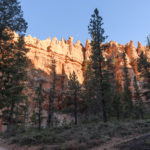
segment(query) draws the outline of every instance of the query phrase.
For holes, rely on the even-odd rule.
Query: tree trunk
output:
[[[41,127],[41,104],[39,99],[39,108],[38,121],[38,128],[40,131]]]
[[[120,119],[120,113],[119,109],[115,110],[117,111],[117,115],[116,113],[117,117],[118,122]]]
[[[14,103],[12,98],[11,103],[11,107],[9,119],[9,123],[12,124],[13,124],[14,120],[13,121],[14,108]]]
[[[100,86],[99,84],[100,88],[100,91],[98,92],[101,92],[101,98],[102,112],[103,122],[107,122],[106,108],[105,104],[104,95],[104,91],[102,83],[103,79],[102,70],[102,64],[103,63],[99,62],[99,72],[100,82]],[[100,55],[100,57],[101,57],[101,56]]]
[[[55,62],[56,64],[55,60],[52,60],[52,64],[53,78],[52,86],[49,97],[49,104],[48,115],[47,124],[49,128],[54,126],[54,103],[56,92],[56,72],[55,67],[56,69],[56,65]]]
[[[102,96],[102,111],[103,115],[102,113],[103,119],[104,124],[106,121],[107,123],[107,121],[106,108],[104,99],[103,98]]]
[[[78,108],[77,101],[77,94],[75,90],[74,97],[74,113],[75,121],[75,125],[77,125],[77,106]]]
[[[54,123],[54,118],[53,120],[54,116],[54,97],[52,95],[51,101],[50,108],[51,106],[50,111],[50,117],[49,115],[50,121],[50,126],[53,127]]]
[[[47,125],[50,129],[51,116],[51,105],[50,107],[51,103],[51,97],[49,95],[49,101],[48,114]]]

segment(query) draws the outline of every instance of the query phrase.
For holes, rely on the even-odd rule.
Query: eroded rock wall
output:
[[[90,56],[91,49],[90,42],[88,39],[84,47],[79,40],[74,45],[73,43],[73,39],[71,36],[67,41],[63,39],[62,38],[59,42],[56,37],[52,39],[48,38],[45,40],[39,40],[29,35],[29,36],[25,37],[25,41],[27,46],[28,49],[29,47],[29,51],[27,54],[28,57],[31,61],[33,66],[29,68],[29,78],[31,78],[35,79],[41,76],[43,76],[48,82],[43,84],[45,89],[46,89],[50,88],[51,80],[52,80],[52,76],[50,76],[51,72],[50,65],[52,60],[55,59],[56,61],[56,72],[58,77],[57,84],[57,90],[60,91],[64,88],[67,83],[67,78],[68,80],[70,73],[72,73],[74,70],[77,76],[80,83],[82,84],[84,79],[83,75],[84,69],[84,64],[86,60],[89,60]],[[129,77],[131,80],[131,89],[133,96],[134,94],[133,82],[134,76],[138,76],[137,65],[137,60],[139,56],[142,51],[146,54],[149,59],[150,57],[150,53],[148,49],[139,42],[138,41],[138,45],[137,49],[134,45],[133,41],[131,41],[125,45],[119,44],[117,42],[111,41],[111,42],[104,44],[108,46],[107,50],[103,53],[104,57],[107,59],[113,59],[113,60],[115,64],[115,78],[119,81],[122,86],[123,84],[123,65],[124,65],[122,57],[123,52],[125,52],[126,53],[127,65],[129,73]],[[141,87],[141,82],[143,82],[139,80],[139,87]],[[33,69],[37,71],[34,72]]]

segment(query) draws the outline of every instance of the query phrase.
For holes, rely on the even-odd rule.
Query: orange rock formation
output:
[[[57,91],[58,99],[61,98],[63,91],[65,91],[65,85],[67,84],[67,80],[70,75],[74,70],[76,74],[80,83],[82,84],[84,79],[83,75],[84,71],[84,64],[87,59],[88,61],[90,57],[91,47],[90,42],[91,41],[87,40],[85,46],[82,45],[80,41],[77,41],[74,45],[72,36],[67,41],[62,38],[59,42],[56,37],[52,39],[48,38],[45,40],[38,40],[37,38],[29,36],[25,37],[25,41],[26,45],[29,50],[27,54],[28,57],[31,62],[31,64],[27,71],[28,71],[28,76],[29,84],[25,90],[28,95],[29,99],[32,101],[34,95],[35,87],[37,86],[36,82],[39,78],[43,78],[46,82],[43,83],[44,90],[49,92],[50,86],[51,88],[52,74],[51,76],[52,71],[50,67],[52,60],[55,59],[56,63],[57,84]],[[122,55],[124,51],[126,54],[127,63],[129,74],[131,81],[131,87],[132,95],[134,95],[133,81],[134,77],[138,75],[137,66],[137,60],[141,52],[145,53],[149,59],[150,57],[150,51],[138,41],[138,48],[135,48],[133,41],[131,41],[125,45],[119,44],[113,41],[109,41],[111,42],[104,44],[108,46],[107,50],[103,54],[106,59],[112,59],[114,63],[115,78],[123,85],[122,78],[123,80],[123,62]],[[141,87],[141,80],[138,80],[139,87]],[[30,108],[34,108],[34,103],[32,102]],[[45,109],[47,105],[45,102]],[[1,129],[1,122],[0,124],[0,131]]]
[[[82,45],[80,41],[77,41],[74,45],[73,43],[73,39],[71,36],[67,41],[63,39],[59,42],[56,37],[52,39],[48,38],[45,40],[39,40],[34,37],[31,37],[30,35],[24,38],[27,46],[28,49],[29,47],[29,51],[27,54],[28,58],[32,61],[33,67],[30,67],[29,72],[29,78],[36,79],[41,76],[43,76],[48,82],[44,84],[44,88],[47,89],[50,87],[50,80],[53,78],[49,77],[50,72],[51,74],[50,64],[53,59],[57,60],[56,61],[56,72],[58,76],[59,80],[57,82],[57,88],[60,92],[62,88],[64,88],[64,84],[67,84],[66,80],[70,73],[74,71],[78,77],[79,83],[80,81],[81,85],[84,79],[83,76],[84,64],[86,60],[89,60],[91,48],[89,39],[86,42],[85,47]],[[138,74],[137,69],[137,60],[139,56],[142,51],[149,57],[150,57],[150,53],[148,49],[139,42],[138,41],[138,46],[139,47],[135,48],[133,41],[131,41],[125,45],[119,44],[113,41],[110,42],[105,44],[108,45],[108,49],[104,52],[105,59],[109,58],[113,59],[115,63],[115,75],[117,80],[122,84],[123,74],[123,64],[122,53],[125,51],[126,54],[127,64],[131,81],[131,85],[132,93],[134,94],[133,82],[134,76]],[[33,72],[33,68],[39,71],[34,73]],[[139,80],[139,84],[140,86],[140,82]],[[40,69],[40,74],[39,72]]]

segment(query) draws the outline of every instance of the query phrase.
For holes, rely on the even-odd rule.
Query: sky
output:
[[[46,40],[49,36],[51,39],[56,36],[59,41],[62,37],[67,40],[69,36],[74,37],[74,43],[79,39],[84,45],[87,38],[91,39],[88,33],[88,27],[91,15],[93,14],[95,8],[98,8],[100,15],[103,19],[105,34],[108,36],[107,42],[111,41],[115,41],[122,44],[126,44],[131,40],[133,40],[136,46],[139,40],[143,45],[146,45],[146,38],[150,33],[150,0],[20,0],[23,12],[24,12],[24,17],[28,23],[27,36],[29,33],[32,37],[36,37],[41,40]]]

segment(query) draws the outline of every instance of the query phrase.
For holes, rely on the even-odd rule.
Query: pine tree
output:
[[[136,118],[138,119],[139,118],[143,119],[144,117],[144,108],[145,110],[144,106],[141,96],[139,88],[137,83],[137,79],[135,75],[134,78],[134,83],[135,95],[134,93],[135,101],[135,110]]]
[[[32,127],[36,127],[37,121],[37,114],[35,110],[34,109],[30,118],[31,123]]]
[[[116,58],[113,52],[112,51],[111,57],[109,61],[108,67],[109,65],[109,70],[111,70],[110,78],[111,88],[111,93],[109,94],[111,98],[111,101],[109,105],[110,105],[111,109],[110,108],[111,112],[110,110],[111,117],[116,117],[118,121],[119,120],[120,120],[122,113],[122,100],[121,102],[122,96],[122,89],[121,85],[118,80],[115,75],[116,75]]]
[[[23,17],[23,13],[21,9],[20,3],[16,0],[1,0],[0,3],[0,75],[0,98],[1,108],[3,118],[9,125],[16,124],[18,119],[18,115],[20,114],[21,104],[25,98],[25,97],[22,92],[23,90],[26,78],[26,72],[25,68],[26,68],[28,63],[26,55],[27,50],[24,45],[24,40],[23,36],[27,28],[27,24]],[[19,34],[18,38],[13,32],[17,32]]]
[[[19,0],[1,0],[0,3],[0,36],[2,40],[3,36],[2,35],[4,30],[9,28],[10,29],[13,31],[18,32],[20,34],[21,34],[25,33],[27,28],[27,24],[23,17],[23,11],[21,9],[20,2],[17,1]]]
[[[115,57],[114,59],[110,58],[108,58],[105,62],[104,60],[103,69],[103,84],[104,94],[104,98],[106,105],[106,109],[107,117],[112,118],[112,117],[116,117],[118,121],[120,119],[121,113],[122,104],[121,103],[121,97],[120,86],[118,82],[115,77]]]
[[[42,82],[44,81],[39,80],[39,85],[40,86],[36,87],[36,92],[35,90],[36,96],[34,99],[35,100],[37,104],[37,108],[35,109],[37,109],[36,114],[36,116],[38,124],[38,128],[40,131],[41,127],[42,119],[43,119],[42,114],[42,105],[44,101],[43,93]],[[34,111],[33,114],[34,116]]]
[[[69,77],[68,86],[69,94],[73,100],[74,106],[74,113],[75,125],[77,125],[78,121],[78,101],[80,89],[81,88],[78,80],[76,75],[74,71],[73,71],[72,75],[71,73]]]
[[[148,35],[147,38],[147,47],[150,48],[150,35]]]
[[[88,118],[89,114],[94,113],[98,113],[99,111],[97,107],[98,106],[96,102],[97,102],[95,98],[95,94],[96,94],[95,92],[94,83],[92,79],[94,78],[94,76],[91,64],[89,61],[85,63],[84,81],[83,83],[82,98],[84,101],[86,109],[85,107],[86,118],[87,116]]]
[[[122,88],[120,84],[119,85],[118,81],[115,80],[115,84],[112,86],[113,90],[112,88],[113,92],[113,97],[111,98],[113,98],[111,106],[112,106],[112,114],[118,119],[116,120],[120,120],[122,113],[122,109],[123,107],[121,99],[122,99],[122,95],[121,88]]]
[[[139,70],[141,81],[142,79],[143,85],[142,85],[143,87],[142,96],[144,96],[148,102],[149,98],[150,100],[150,63],[147,57],[143,52],[144,51],[142,51],[138,60],[138,72]],[[147,40],[147,47],[149,51],[150,45],[150,38],[148,35]],[[143,105],[142,103],[140,109],[143,109],[142,110],[140,110],[141,115],[141,118],[143,114],[143,110],[144,108],[142,107]],[[141,101],[138,102],[140,103],[143,101],[139,102]],[[139,95],[136,96],[139,97]]]
[[[54,111],[55,109],[54,102],[56,95],[56,61],[54,60],[52,60],[52,65],[50,67],[52,71],[52,88],[50,89],[49,98],[49,102],[48,106],[49,104],[48,111],[48,118],[47,123],[48,127],[53,127],[54,123]]]
[[[24,102],[24,105],[22,105],[22,109],[23,119],[23,125],[24,129],[26,129],[27,121],[28,123],[28,119],[29,113],[28,115],[29,111],[28,113],[29,109],[29,104],[27,96]]]
[[[124,51],[123,56],[124,66],[123,70],[124,74],[124,88],[123,95],[123,99],[124,105],[123,103],[124,107],[124,117],[130,117],[131,113],[133,112],[133,108],[132,97],[130,89],[130,83],[129,74],[127,66],[126,54]]]
[[[113,109],[113,113],[115,113],[115,118],[116,116],[117,120],[120,120],[122,111],[121,97],[121,94],[119,93],[115,93],[115,96],[114,94],[112,105]]]
[[[138,60],[138,71],[140,72],[140,76],[143,81],[143,87],[144,91],[143,94],[146,98],[147,101],[150,97],[150,70],[149,72],[150,67],[150,63],[149,63],[147,58],[146,55],[144,55],[143,51],[140,55],[140,58]]]
[[[98,87],[94,90],[96,90],[96,99],[101,102],[102,114],[103,121],[105,122],[107,121],[106,108],[106,103],[104,99],[104,91],[103,84],[102,84],[104,79],[103,76],[103,69],[102,64],[103,66],[104,59],[102,54],[105,49],[105,47],[101,45],[105,40],[108,37],[104,36],[104,29],[102,27],[103,23],[102,22],[102,17],[99,16],[99,12],[97,8],[96,10],[95,8],[94,13],[91,17],[89,26],[88,27],[89,34],[90,34],[92,39],[91,43],[92,49],[91,54],[91,58],[92,68],[94,72],[94,77],[93,82],[94,82],[96,87]]]

